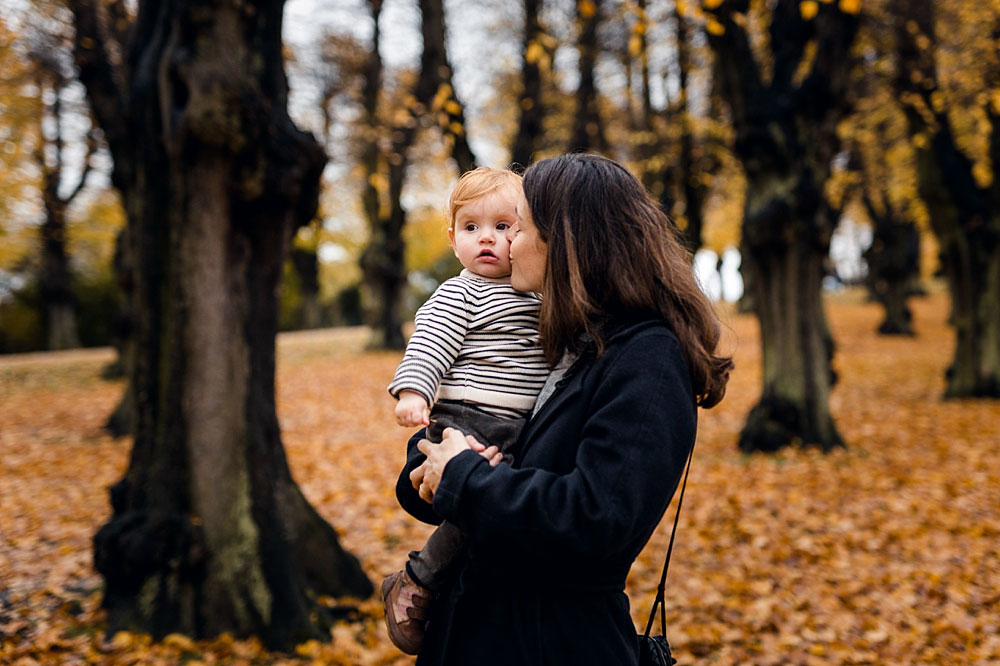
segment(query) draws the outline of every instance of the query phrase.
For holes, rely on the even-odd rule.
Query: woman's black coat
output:
[[[496,666],[636,664],[637,639],[624,589],[629,568],[662,518],[680,478],[696,433],[696,409],[689,374],[676,336],[660,321],[637,321],[619,327],[598,359],[585,352],[522,433],[515,464],[492,467],[477,452],[463,452],[448,462],[431,506],[419,498],[407,476],[425,457],[415,448],[422,431],[410,439],[406,464],[397,483],[397,496],[403,508],[419,519],[436,525],[443,517],[459,526],[469,537],[468,552],[456,563],[454,584],[437,600],[418,665]]]

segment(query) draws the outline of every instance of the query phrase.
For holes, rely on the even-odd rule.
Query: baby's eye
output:
[[[497,230],[501,231],[505,231],[509,229],[512,225],[510,223],[504,222],[499,222],[496,226]]]
[[[473,232],[477,230],[477,225],[473,223],[467,223],[465,226],[465,230],[468,232]]]

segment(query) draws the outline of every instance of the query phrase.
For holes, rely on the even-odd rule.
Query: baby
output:
[[[405,427],[427,426],[427,439],[440,443],[443,429],[453,427],[487,445],[495,445],[508,463],[512,458],[512,450],[550,370],[540,347],[538,337],[539,298],[533,294],[515,291],[510,284],[511,268],[507,233],[515,222],[515,206],[522,196],[520,176],[509,171],[480,167],[461,176],[449,199],[449,237],[453,250],[464,268],[459,275],[444,282],[415,314],[415,330],[388,390],[398,401],[395,410],[396,422]],[[411,551],[405,570],[392,574],[381,584],[388,631],[394,643],[405,653],[416,654],[422,644],[426,611],[433,593],[439,590],[454,559],[464,544],[464,536],[456,526],[445,521],[435,530],[421,551]]]

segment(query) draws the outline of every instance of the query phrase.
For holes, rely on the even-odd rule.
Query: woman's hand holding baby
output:
[[[488,460],[491,466],[495,466],[501,462],[503,458],[497,446],[486,446],[477,441],[472,435],[465,435],[454,428],[446,428],[442,434],[442,442],[436,445],[425,438],[418,443],[418,449],[427,456],[427,460],[409,473],[412,486],[418,491],[421,498],[430,503],[439,485],[445,467],[451,458],[468,449],[474,450]]]
[[[429,425],[429,421],[427,413],[428,405],[424,397],[420,394],[413,391],[404,390],[399,392],[399,398],[394,411],[395,417],[398,425],[406,427],[412,427],[425,426]]]

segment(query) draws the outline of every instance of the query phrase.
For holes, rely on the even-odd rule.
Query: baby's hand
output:
[[[428,405],[423,396],[416,392],[404,390],[400,392],[399,399],[395,408],[395,417],[398,424],[405,427],[414,427],[422,425],[426,426],[430,424],[427,414]]]

